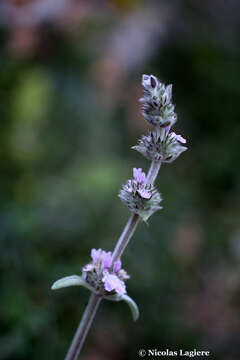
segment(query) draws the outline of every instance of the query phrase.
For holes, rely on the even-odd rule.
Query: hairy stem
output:
[[[120,258],[129,242],[131,238],[134,233],[137,226],[140,220],[140,216],[138,214],[132,213],[120,237],[117,243],[113,252],[113,256],[112,257],[114,262],[119,258]]]
[[[81,320],[77,329],[71,345],[65,358],[65,360],[77,360],[80,352],[83,345],[88,332],[94,318],[97,310],[102,298],[94,293],[92,293],[86,308],[84,312]]]
[[[156,179],[161,166],[161,162],[159,161],[152,161],[152,162],[149,169],[147,176],[147,185],[153,185]]]
[[[77,360],[78,356],[79,355],[87,334],[94,318],[99,305],[102,299],[103,298],[93,293],[92,293],[89,300],[88,304],[85,310],[68,352],[66,356],[65,360]],[[132,213],[120,236],[118,241],[114,249],[113,254],[113,262],[120,258],[134,233],[140,220],[140,216],[138,214]],[[153,185],[158,174],[162,162],[152,161],[152,162],[147,175],[147,185]]]

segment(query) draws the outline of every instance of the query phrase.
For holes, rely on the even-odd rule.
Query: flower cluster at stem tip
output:
[[[170,131],[171,128],[177,120],[177,116],[174,111],[175,107],[172,103],[172,85],[165,86],[155,75],[142,75],[143,97],[139,100],[142,104],[142,114],[145,120],[155,128],[146,135],[142,135],[137,145],[132,148],[136,150],[149,160],[160,164],[164,162],[169,163],[173,162],[179,155],[188,148],[183,145],[187,142],[182,136]],[[159,205],[162,199],[161,196],[155,187],[153,183],[147,184],[146,177],[142,169],[133,168],[133,179],[127,181],[120,191],[119,196],[122,201],[132,212],[137,214],[145,221],[156,211],[163,208]]]

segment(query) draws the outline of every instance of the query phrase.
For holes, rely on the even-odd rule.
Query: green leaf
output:
[[[139,318],[139,310],[137,305],[133,299],[127,295],[122,295],[122,299],[121,300],[125,301],[128,305],[130,308],[134,322],[135,321]]]
[[[90,290],[92,290],[90,286],[85,282],[81,276],[75,275],[71,275],[73,276],[68,276],[60,279],[55,282],[54,283],[51,288],[52,290],[56,290],[61,288],[73,286],[83,286],[89,289]]]
[[[135,321],[139,318],[139,310],[137,305],[133,299],[127,295],[125,294],[123,295],[117,294],[114,295],[104,296],[105,299],[112,301],[125,301],[128,305],[131,311],[134,322]]]

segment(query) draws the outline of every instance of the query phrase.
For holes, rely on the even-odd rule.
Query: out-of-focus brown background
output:
[[[0,116],[1,120],[0,143],[1,176],[0,229],[0,360],[45,360],[63,359],[89,296],[88,291],[81,288],[70,288],[51,293],[50,286],[59,277],[81,273],[81,266],[88,262],[91,247],[112,249],[129,215],[117,196],[120,187],[131,175],[132,167],[142,167],[146,172],[150,163],[130,149],[148,127],[140,115],[138,99],[141,94],[141,73],[154,73],[163,81],[174,85],[173,95],[179,120],[173,130],[187,138],[189,150],[173,163],[162,167],[157,183],[164,199],[164,209],[150,219],[150,226],[140,225],[123,258],[123,265],[132,276],[128,283],[128,291],[138,304],[141,312],[140,320],[133,324],[127,304],[104,302],[101,306],[84,348],[82,360],[138,359],[138,348],[210,350],[212,359],[236,360],[240,358],[239,338],[240,328],[240,83],[240,2],[232,0],[145,1],[131,0],[93,1],[61,0],[1,0],[0,5]]]

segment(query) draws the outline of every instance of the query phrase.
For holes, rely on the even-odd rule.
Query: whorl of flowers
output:
[[[83,267],[82,272],[82,278],[90,285],[95,289],[95,291],[101,295],[115,294],[116,293],[121,295],[126,293],[125,279],[126,281],[130,277],[125,270],[121,268],[121,260],[119,259],[113,263],[112,259],[112,255],[111,251],[107,252],[101,249],[91,249],[91,255],[92,261],[88,264]]]
[[[179,155],[188,148],[182,145],[186,143],[186,140],[180,135],[175,134],[174,132],[168,133],[166,129],[159,131],[153,131],[148,133],[148,135],[143,135],[139,141],[138,145],[132,148],[136,150],[149,160],[154,161],[159,161],[169,163],[173,162]]]
[[[145,174],[140,167],[139,169],[133,168],[133,179],[127,181],[120,191],[119,196],[123,203],[129,208],[131,212],[135,213],[141,216],[141,218],[145,221],[157,210],[161,209],[160,203],[162,199],[159,193],[153,185],[148,185]]]

